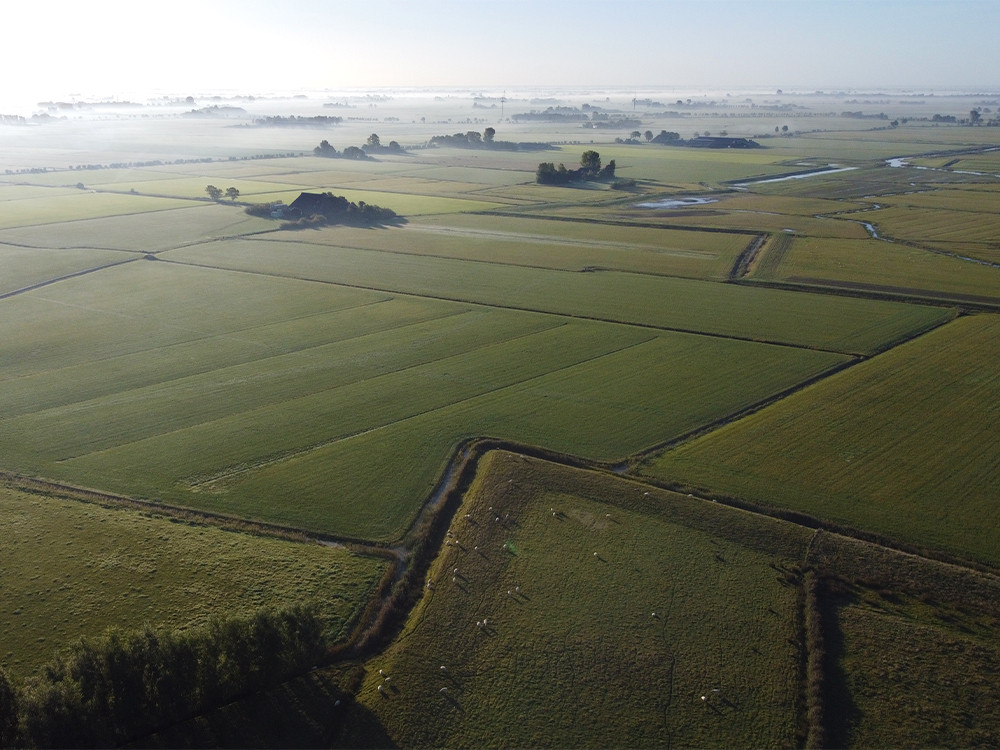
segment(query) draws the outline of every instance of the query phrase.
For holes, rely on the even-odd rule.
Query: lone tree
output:
[[[483,140],[487,143],[492,143],[494,139],[496,133],[495,129],[491,127],[487,127],[483,133]]]
[[[581,165],[584,171],[592,173],[596,173],[600,171],[601,167],[601,159],[599,153],[592,150],[588,150],[583,153],[581,157]]]
[[[230,200],[234,202],[240,196],[240,191],[235,187],[230,187],[226,190],[225,194]]]
[[[207,193],[211,200],[216,201],[220,200],[224,192],[219,188],[213,185],[209,185],[205,187],[205,192]]]
[[[376,149],[381,147],[380,137],[377,134],[373,133],[368,137],[366,144],[369,146]]]

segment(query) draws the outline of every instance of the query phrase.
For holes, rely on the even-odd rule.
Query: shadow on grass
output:
[[[320,670],[288,682],[268,692],[253,695],[217,710],[137,741],[132,747],[177,748],[255,748],[392,748],[397,747],[377,717],[365,707],[355,702],[345,687],[344,674],[331,670]]]
[[[850,596],[831,594],[827,594],[821,604],[822,623],[826,652],[823,666],[825,674],[825,712],[824,731],[827,747],[847,747],[851,737],[852,729],[862,716],[851,695],[847,676],[842,667],[842,659],[844,655],[844,638],[839,622],[839,610],[850,603]]]

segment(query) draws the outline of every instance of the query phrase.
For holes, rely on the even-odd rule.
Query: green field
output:
[[[811,284],[890,293],[902,296],[921,296],[995,303],[1000,299],[1000,289],[996,269],[970,260],[876,239],[854,240],[839,240],[794,237],[771,245],[760,261],[760,268],[750,275],[753,280],[778,281],[807,285]]]
[[[4,543],[0,548],[0,634],[0,667],[22,679],[50,660],[55,652],[82,637],[99,635],[109,628],[139,629],[148,624],[156,628],[182,630],[203,625],[213,616],[248,614],[276,602],[318,604],[332,637],[345,639],[362,603],[373,593],[386,563],[311,543],[280,540],[204,526],[165,517],[0,487],[0,521],[4,529]]]
[[[408,747],[477,746],[786,746],[794,743],[796,711],[795,591],[773,575],[776,550],[754,549],[752,532],[745,544],[683,525],[687,499],[660,492],[654,500],[643,496],[640,485],[573,473],[506,453],[488,454],[451,530],[452,535],[428,574],[428,589],[394,646],[371,662],[358,701],[392,740]],[[771,522],[776,546],[802,553],[809,535],[803,531]],[[361,734],[344,743],[366,744]]]
[[[564,122],[498,122],[503,141],[552,142],[547,149],[431,147],[431,135],[482,128],[497,115],[466,94],[367,101],[336,128],[260,128],[153,113],[61,118],[36,127],[0,126],[0,464],[9,484],[0,489],[0,665],[20,687],[62,646],[110,627],[190,630],[218,614],[253,617],[264,608],[318,602],[334,640],[353,639],[307,676],[166,730],[148,744],[219,746],[956,747],[997,745],[998,601],[1000,461],[996,404],[1000,403],[999,130],[931,122],[938,110],[966,116],[979,99],[890,97],[873,105],[899,119],[839,117],[840,94],[777,96],[786,106],[677,101],[678,112],[646,111],[634,101],[594,100],[595,107],[643,120],[637,134]],[[243,211],[247,204],[294,200],[301,192],[329,192],[395,210],[398,224],[291,229]],[[618,180],[536,185],[539,161],[576,166],[588,148],[615,162]],[[637,142],[646,128],[756,137],[762,148],[691,148]],[[316,158],[311,150],[325,137],[340,150],[377,132],[408,149],[363,160]],[[207,199],[207,184],[240,190],[237,201]],[[322,106],[305,96],[280,104],[297,113]],[[640,204],[692,197],[711,201],[672,208]],[[836,166],[847,171],[770,182]],[[245,105],[256,112],[280,105],[263,98]]]
[[[617,272],[582,273],[374,251],[272,242],[266,239],[222,242],[168,252],[163,258],[192,265],[279,275],[365,288],[387,293],[399,293],[584,318],[819,348],[848,353],[869,353],[948,319],[950,311],[916,306],[824,296],[810,297],[792,292],[743,288],[687,279]]]
[[[382,538],[399,535],[461,439],[487,433],[606,461],[616,460],[720,418],[848,361],[834,353],[656,331],[646,328],[387,294],[285,278],[139,261],[102,272],[100,284],[89,283],[94,274],[9,299],[8,315],[20,309],[24,327],[3,345],[10,356],[1,372],[5,388],[3,449],[11,468],[81,484],[351,535]],[[378,488],[376,505],[358,487]]]
[[[996,565],[1000,562],[1000,529],[991,519],[1000,482],[996,420],[1000,389],[995,342],[1000,330],[1000,320],[990,315],[968,316],[804,390],[771,407],[667,453],[645,468],[650,474],[755,499],[769,505],[794,508],[856,528],[867,529],[908,543],[971,557]]]

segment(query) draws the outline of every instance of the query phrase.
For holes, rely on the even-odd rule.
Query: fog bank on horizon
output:
[[[988,91],[995,87],[1000,53],[993,30],[1000,27],[1000,3],[983,0],[846,0],[800,3],[789,0],[722,0],[711,3],[670,0],[495,0],[488,2],[417,0],[403,4],[361,4],[339,0],[231,0],[134,3],[112,0],[83,3],[56,0],[43,4],[20,3],[6,10],[9,33],[0,46],[0,61],[6,74],[0,109],[61,98],[125,98],[137,92],[201,93],[212,91],[252,93],[361,88],[478,86],[499,91],[526,86],[621,87],[651,90],[899,89]]]

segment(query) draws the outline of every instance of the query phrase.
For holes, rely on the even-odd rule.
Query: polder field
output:
[[[997,437],[1000,165],[993,128],[925,126],[839,130],[828,117],[781,138],[753,119],[728,123],[766,148],[714,149],[616,142],[617,131],[570,132],[567,125],[496,123],[497,138],[551,143],[546,150],[426,147],[429,136],[457,129],[430,113],[460,117],[464,103],[401,100],[383,122],[346,122],[337,129],[234,129],[218,122],[121,122],[117,151],[75,121],[15,132],[0,190],[0,513],[4,526],[0,664],[32,718],[43,695],[76,695],[75,688],[45,687],[71,649],[93,649],[109,628],[199,639],[224,617],[247,623],[274,609],[305,606],[320,619],[326,654],[301,670],[163,718],[116,740],[134,745],[463,746],[968,746],[1000,743],[993,703],[998,666],[1000,441]],[[400,219],[380,225],[295,228],[245,212],[247,205],[295,200],[301,192],[326,192],[394,210]],[[620,183],[535,184],[538,162],[577,164],[587,148],[615,161]],[[313,156],[316,143],[361,144],[373,129],[407,149],[361,161]],[[59,160],[50,140],[62,126],[85,148]],[[21,744],[46,744],[36,719],[22,719]],[[237,188],[239,197],[208,200],[206,185]],[[681,125],[647,115],[652,132]]]

